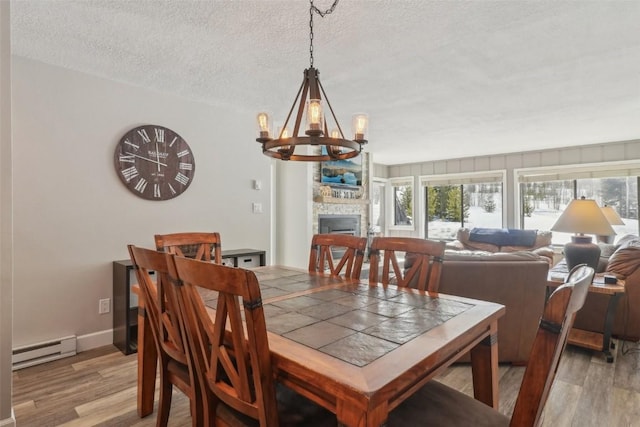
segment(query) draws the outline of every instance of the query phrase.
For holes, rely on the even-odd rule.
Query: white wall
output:
[[[276,198],[277,202],[276,228],[277,244],[276,264],[292,266],[306,269],[308,265],[310,246],[313,235],[312,229],[313,207],[312,195],[313,191],[313,169],[314,163],[306,162],[295,162],[279,161],[276,168],[277,180]]]
[[[11,361],[12,337],[12,292],[13,288],[12,243],[12,191],[11,126],[11,85],[10,28],[10,2],[1,0],[0,5],[0,426],[14,426],[15,422],[12,412],[11,387],[12,383]]]
[[[15,56],[13,63],[14,205],[14,347],[73,334],[80,336],[112,329],[112,315],[98,315],[98,299],[112,296],[112,261],[127,258],[126,243],[153,247],[153,234],[183,231],[220,231],[224,249],[251,248],[270,250],[270,159],[262,155],[254,136],[254,112],[227,110],[47,65]],[[194,180],[186,192],[173,200],[158,202],[144,200],[131,194],[117,178],[113,164],[113,153],[119,138],[129,129],[145,123],[162,125],[175,130],[187,141],[195,155],[196,168]],[[263,203],[263,214],[252,214],[252,202]],[[251,188],[254,178],[262,181],[263,189],[258,191]]]

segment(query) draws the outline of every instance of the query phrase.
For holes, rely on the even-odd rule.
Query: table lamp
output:
[[[624,221],[621,218],[614,208],[610,206],[606,205],[601,208],[603,213],[609,222],[612,226],[621,225],[625,225]],[[613,243],[615,235],[599,235],[596,237],[598,242],[609,243]]]
[[[575,199],[570,202],[551,229],[553,231],[575,233],[571,241],[564,246],[564,253],[569,271],[575,266],[583,263],[597,269],[600,253],[600,248],[592,242],[591,236],[585,236],[585,234],[604,236],[608,236],[616,234],[611,225],[600,208],[594,200],[582,198],[580,199]]]

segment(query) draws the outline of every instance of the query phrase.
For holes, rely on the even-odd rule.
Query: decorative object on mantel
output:
[[[364,114],[354,115],[352,124],[354,136],[352,140],[346,139],[325,92],[319,79],[319,71],[314,68],[313,47],[313,18],[315,12],[322,17],[333,12],[339,0],[335,0],[332,6],[324,12],[320,11],[310,0],[310,19],[309,23],[310,31],[310,67],[304,70],[304,78],[285,122],[274,140],[271,136],[271,125],[269,115],[264,112],[259,113],[257,117],[259,130],[259,137],[255,140],[262,144],[263,154],[277,159],[299,161],[322,161],[348,159],[357,156],[362,150],[362,146],[368,141],[364,138],[368,127],[368,117]],[[327,150],[316,154],[294,154],[297,146],[321,146]],[[329,133],[322,105],[322,95],[325,99],[335,126]],[[298,102],[298,109],[292,134],[287,126],[292,113]],[[302,116],[306,110],[306,123],[305,136],[299,135]]]
[[[611,225],[600,208],[594,200],[583,197],[580,199],[575,199],[570,202],[551,229],[553,231],[576,233],[572,238],[571,242],[567,243],[564,248],[564,253],[569,271],[579,264],[584,263],[597,270],[600,253],[600,249],[598,245],[592,243],[592,237],[584,234],[609,236],[616,234]]]
[[[332,195],[332,191],[331,187],[327,186],[320,186],[319,188],[319,192],[321,197],[331,197]]]

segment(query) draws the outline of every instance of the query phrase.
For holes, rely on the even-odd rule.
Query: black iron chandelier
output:
[[[264,112],[259,113],[257,117],[259,132],[259,137],[255,140],[261,143],[264,154],[273,158],[284,160],[303,161],[323,161],[348,159],[357,156],[362,150],[363,145],[367,143],[365,136],[368,126],[368,118],[366,114],[357,114],[353,116],[352,129],[354,136],[352,140],[346,139],[343,130],[338,122],[332,107],[319,79],[319,72],[313,65],[313,17],[315,12],[322,17],[333,12],[339,0],[335,0],[331,7],[323,12],[313,5],[313,0],[310,0],[310,67],[304,70],[303,82],[295,98],[284,124],[277,132],[277,138],[272,138],[270,116]],[[320,152],[311,154],[299,154],[295,152],[296,148],[302,146],[320,146]],[[323,110],[322,102],[323,97],[331,114],[333,125],[330,132]],[[292,134],[287,126],[296,105],[298,106]],[[306,120],[304,134],[300,135],[302,118],[304,114]]]

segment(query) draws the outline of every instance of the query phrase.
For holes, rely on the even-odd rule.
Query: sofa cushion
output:
[[[635,238],[624,239],[622,244],[617,248],[610,258],[606,270],[606,272],[612,273],[624,277],[630,276],[640,265],[640,238],[634,237]]]
[[[534,261],[544,259],[531,251],[509,252],[510,253],[500,252],[476,251],[469,250],[455,251],[446,250],[445,252],[444,261],[484,261],[488,262],[503,261]]]

